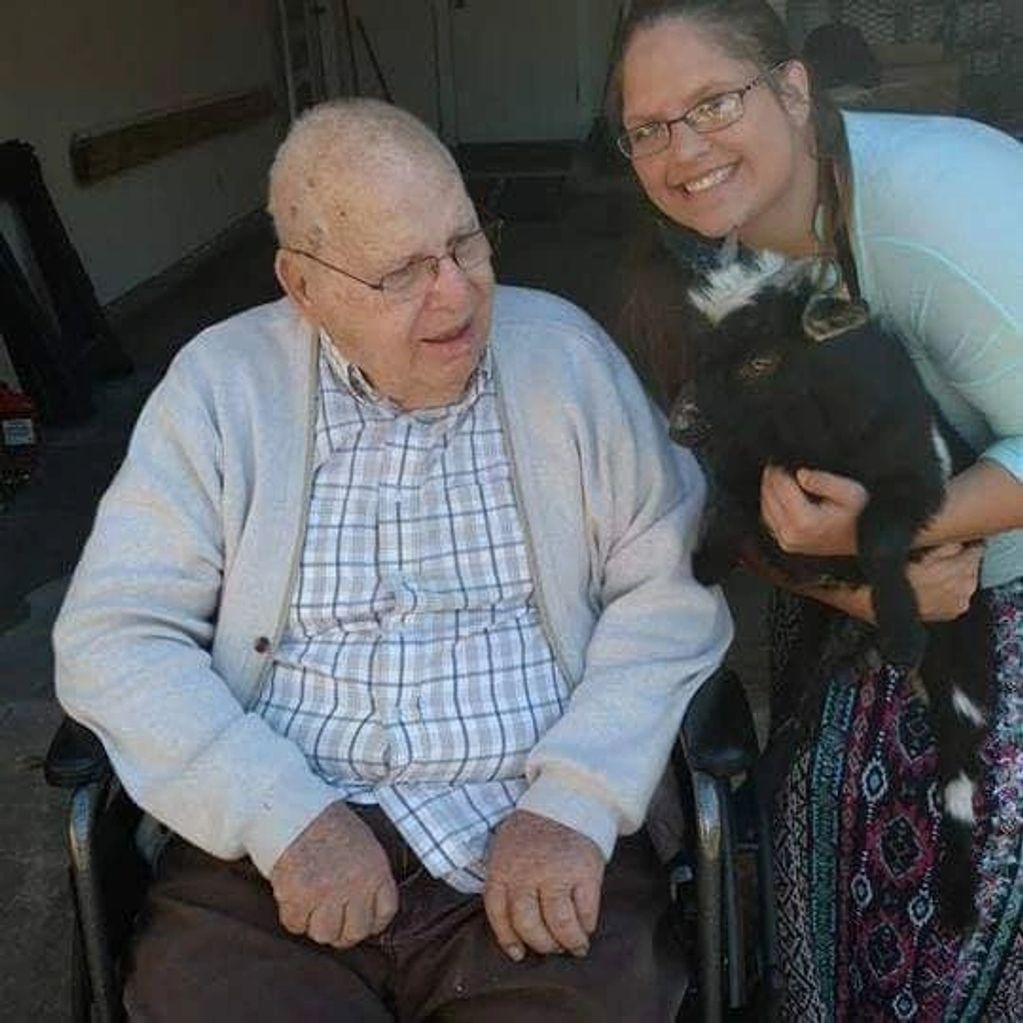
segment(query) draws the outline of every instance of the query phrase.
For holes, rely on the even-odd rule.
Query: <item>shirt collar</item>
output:
[[[403,409],[376,389],[358,366],[345,357],[324,328],[320,328],[319,334],[322,351],[335,380],[351,394],[357,401],[370,404],[398,415],[407,414],[419,419],[429,420],[441,418],[450,412],[472,406],[485,389],[492,377],[492,358],[489,345],[485,347],[481,359],[472,374],[464,392],[459,398],[447,405],[410,411]]]

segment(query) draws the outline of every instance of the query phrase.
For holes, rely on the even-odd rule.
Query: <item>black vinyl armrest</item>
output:
[[[685,756],[690,768],[724,779],[751,770],[759,754],[759,749],[751,713],[740,679],[733,670],[720,669],[706,680],[691,700],[682,723],[681,739]]]
[[[112,772],[105,750],[96,735],[85,726],[65,716],[49,745],[44,766],[44,775],[48,784],[55,787],[72,788],[93,782],[99,782],[108,779]]]

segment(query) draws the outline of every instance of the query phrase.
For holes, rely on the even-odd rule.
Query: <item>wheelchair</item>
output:
[[[688,833],[686,848],[669,866],[673,894],[680,916],[695,916],[697,1017],[705,1023],[716,1023],[734,1011],[750,1010],[755,986],[760,1006],[756,1018],[767,1018],[776,969],[772,870],[766,809],[757,797],[755,770],[758,747],[750,711],[737,675],[723,668],[706,681],[691,701],[683,721],[673,760],[680,781]],[[98,738],[81,724],[65,717],[52,740],[44,765],[47,783],[70,791],[67,829],[70,892],[73,908],[70,1017],[74,1023],[123,1021],[121,963],[149,877],[149,867],[137,847],[136,832],[144,815],[121,788]],[[754,863],[756,899],[743,898],[743,864]],[[692,1003],[687,995],[684,1015]]]

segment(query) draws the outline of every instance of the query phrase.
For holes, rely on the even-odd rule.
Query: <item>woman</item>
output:
[[[975,854],[981,875],[976,929],[962,937],[943,927],[934,898],[940,809],[934,796],[935,752],[923,709],[905,673],[862,657],[829,679],[819,719],[788,764],[777,796],[775,841],[784,1016],[794,1019],[1015,1019],[1023,1002],[1023,868],[1021,862],[1023,763],[1023,495],[1023,156],[1017,142],[989,128],[957,119],[862,113],[838,114],[814,95],[807,68],[791,52],[782,25],[766,2],[695,2],[636,3],[624,30],[612,99],[623,148],[648,199],[659,211],[661,247],[676,265],[706,259],[706,247],[730,236],[746,247],[832,260],[842,267],[842,285],[897,328],[941,410],[979,455],[976,463],[951,481],[945,506],[917,539],[929,552],[908,569],[923,617],[935,620],[958,616],[975,590],[982,539],[981,596],[991,614],[996,700],[984,749],[984,787],[976,802]],[[868,496],[858,482],[821,472],[769,470],[762,481],[762,515],[784,549],[813,554],[855,553],[855,521]],[[870,620],[870,594],[864,590],[803,591],[841,610],[832,627],[848,630],[850,619]],[[651,333],[666,340],[658,361],[682,364],[678,337],[670,338],[655,308]],[[772,640],[776,663],[783,666],[791,628],[776,619]],[[870,646],[872,631],[862,627],[860,646]]]

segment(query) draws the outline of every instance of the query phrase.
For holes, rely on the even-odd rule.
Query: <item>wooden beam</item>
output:
[[[270,87],[264,87],[144,118],[118,128],[94,134],[74,135],[71,142],[69,153],[74,179],[80,184],[87,185],[213,137],[238,130],[273,113],[277,104]]]

